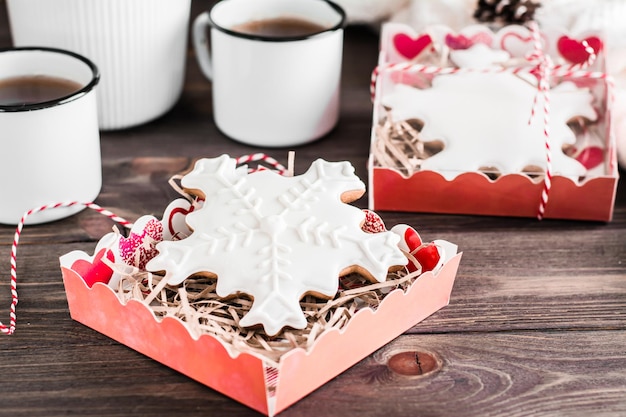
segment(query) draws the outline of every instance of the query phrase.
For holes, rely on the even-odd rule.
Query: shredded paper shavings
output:
[[[421,274],[421,270],[410,273],[404,269],[389,274],[385,282],[373,284],[355,272],[339,279],[339,290],[336,296],[330,300],[321,299],[307,294],[300,303],[307,320],[307,328],[300,330],[285,328],[276,336],[268,337],[261,327],[247,328],[239,328],[239,321],[250,309],[252,302],[249,298],[238,296],[227,299],[220,299],[214,291],[218,280],[202,276],[196,276],[186,279],[180,286],[167,286],[161,276],[139,270],[123,275],[116,290],[119,299],[124,304],[132,299],[147,303],[157,318],[174,317],[184,322],[192,335],[196,337],[206,334],[214,336],[239,351],[260,354],[277,364],[282,355],[295,348],[310,349],[319,336],[329,329],[343,329],[356,312],[364,308],[376,309],[387,294],[396,289],[406,291]],[[126,268],[116,268],[112,266],[120,272]]]

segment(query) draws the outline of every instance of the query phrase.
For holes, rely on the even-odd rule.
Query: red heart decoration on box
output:
[[[400,54],[409,59],[412,59],[418,56],[426,47],[432,43],[431,37],[427,34],[422,35],[415,38],[403,33],[397,33],[393,39],[393,43],[396,49]]]
[[[121,237],[119,243],[119,250],[121,258],[129,265],[134,266],[140,269],[145,269],[146,263],[158,254],[156,247],[156,243],[163,241],[163,226],[161,222],[152,216],[142,216],[133,226],[128,237]]]
[[[594,51],[597,55],[603,47],[602,41],[596,36],[588,37],[581,41],[566,36],[562,36],[558,39],[557,48],[562,57],[573,64],[581,64],[587,61],[590,55],[583,43],[584,40]]]
[[[454,50],[463,50],[468,49],[474,45],[480,43],[490,46],[492,42],[491,37],[486,33],[480,32],[468,37],[462,34],[455,35],[453,34],[447,34],[445,37],[445,44],[450,48]]]
[[[71,265],[71,269],[83,278],[88,287],[92,287],[96,282],[100,282],[107,284],[110,280],[113,274],[113,270],[105,263],[101,261],[106,252],[106,258],[113,262],[114,260],[114,254],[109,250],[105,248],[102,248],[94,255],[93,260],[78,259]]]

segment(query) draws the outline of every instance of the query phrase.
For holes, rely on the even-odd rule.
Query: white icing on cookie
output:
[[[437,171],[451,181],[460,173],[475,171],[484,166],[495,167],[503,174],[520,173],[527,166],[547,167],[543,118],[543,97],[539,94],[537,106],[538,111],[530,125],[528,124],[534,99],[537,94],[537,87],[510,73],[462,73],[434,77],[431,88],[420,89],[401,84],[395,85],[390,93],[381,98],[383,105],[390,107],[393,120],[421,119],[425,125],[419,137],[425,141],[442,140],[445,146],[443,151],[425,160],[422,165],[423,169]],[[592,106],[593,97],[588,89],[578,88],[571,82],[563,82],[550,90],[550,132],[553,173],[576,179],[586,173],[586,169],[576,160],[565,155],[561,149],[563,144],[575,144],[575,135],[566,122],[576,115],[595,121],[597,116]]]
[[[493,49],[482,43],[478,43],[467,49],[455,50],[450,51],[450,60],[455,63],[458,67],[465,68],[471,68],[476,69],[493,67],[498,64],[506,62],[511,57],[506,51]]]
[[[354,173],[354,168],[347,162],[332,163],[319,159],[302,175],[290,177],[282,176],[272,171],[264,171],[248,174],[247,167],[236,168],[236,161],[226,155],[216,158],[199,160],[192,171],[182,179],[182,186],[189,190],[196,190],[205,197],[204,206],[186,216],[192,234],[184,240],[159,243],[157,247],[159,254],[146,265],[149,271],[166,271],[165,277],[170,285],[177,285],[192,274],[209,274],[218,276],[216,292],[221,298],[242,292],[254,298],[251,310],[241,320],[240,325],[244,327],[261,324],[269,336],[278,333],[283,327],[304,328],[307,323],[298,302],[305,293],[313,293],[329,297],[336,295],[339,276],[355,267],[380,282],[385,280],[390,267],[407,264],[407,259],[398,248],[399,236],[390,232],[371,234],[360,229],[365,216],[362,209],[341,202],[342,194],[355,190],[364,191],[364,185]]]

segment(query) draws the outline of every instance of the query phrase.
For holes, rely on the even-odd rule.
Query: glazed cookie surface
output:
[[[268,170],[248,174],[247,167],[237,167],[235,159],[223,155],[216,158],[198,160],[192,172],[184,176],[181,183],[185,189],[204,197],[203,207],[185,216],[192,233],[189,237],[176,241],[164,241],[157,246],[159,254],[146,265],[149,271],[164,272],[169,285],[177,285],[190,276],[198,274],[217,277],[217,293],[221,298],[244,293],[253,299],[251,310],[239,321],[242,328],[261,324],[268,335],[274,335],[287,326],[301,330],[307,325],[299,303],[305,293],[330,298],[337,293],[339,276],[357,271],[373,282],[384,282],[390,268],[405,265],[408,261],[398,247],[399,237],[392,232],[366,233],[361,228],[365,215],[361,209],[345,203],[363,194],[365,186],[354,173],[354,168],[347,162],[328,162],[318,158],[303,175],[287,177]]]

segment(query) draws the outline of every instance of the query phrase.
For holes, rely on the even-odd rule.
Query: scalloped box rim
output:
[[[521,174],[507,174],[493,181],[484,174],[476,172],[464,172],[450,181],[437,172],[426,170],[417,172],[407,178],[393,168],[374,166],[370,156],[369,169],[369,208],[376,211],[428,212],[433,213],[520,217],[536,217],[543,189],[543,181],[533,182],[528,176]],[[543,218],[610,222],[612,220],[618,181],[618,175],[615,169],[615,174],[595,177],[578,184],[566,177],[560,176],[553,177],[549,197]],[[398,199],[397,195],[404,195],[403,199]]]
[[[99,282],[88,288],[78,272],[70,268],[77,259],[92,259],[84,251],[74,251],[60,257],[62,272],[71,318],[203,384],[208,386],[265,415],[274,416],[310,393],[448,304],[462,253],[449,258],[437,274],[430,272],[422,274],[406,291],[396,290],[388,294],[375,311],[368,308],[360,310],[342,331],[332,329],[321,335],[308,352],[300,348],[294,349],[284,355],[277,364],[255,353],[242,353],[212,335],[203,335],[195,339],[181,320],[169,317],[158,320],[149,308],[139,301],[131,300],[125,304],[121,303],[112,289]],[[304,373],[308,378],[300,378]]]
[[[368,188],[368,207],[375,211],[393,211],[519,217],[537,217],[543,190],[544,181],[536,182],[522,174],[506,174],[495,180],[480,172],[463,172],[449,181],[438,172],[426,170],[416,172],[407,178],[393,167],[375,165],[373,154],[376,137],[375,127],[377,122],[381,86],[378,82],[374,101],[373,124],[371,132],[371,149],[368,164],[369,183]],[[548,199],[543,218],[610,222],[612,220],[619,176],[616,149],[616,141],[611,122],[612,104],[605,95],[606,109],[604,116],[606,129],[605,140],[607,147],[605,165],[605,174],[592,177],[578,183],[566,177],[557,175],[553,177]],[[396,30],[412,33],[413,29],[401,23],[386,23],[383,28],[384,36],[390,39]],[[379,65],[385,65],[385,44],[381,41],[381,52],[379,56]],[[508,30],[515,32],[518,28],[514,25],[502,29],[495,34],[500,35]],[[476,30],[482,25],[470,25],[466,30]],[[610,88],[605,80],[595,80],[605,84],[606,88]],[[604,60],[604,53],[598,58]]]

